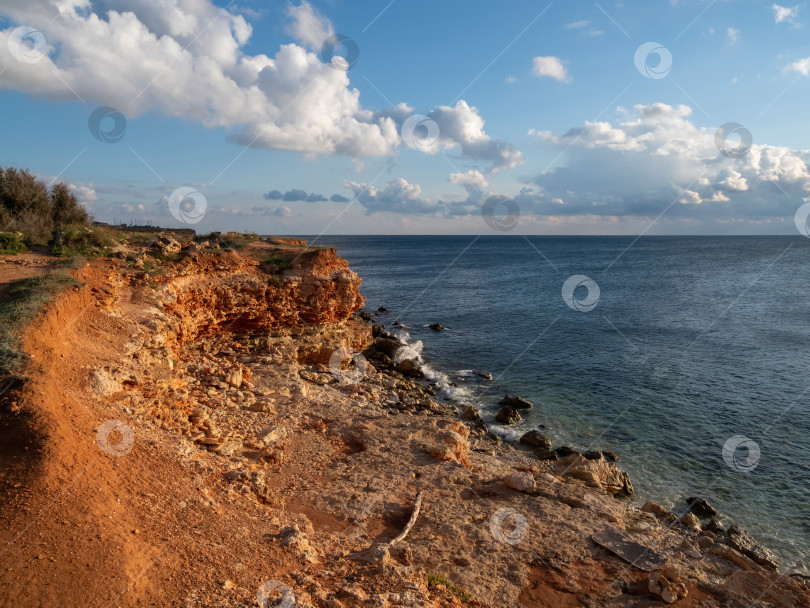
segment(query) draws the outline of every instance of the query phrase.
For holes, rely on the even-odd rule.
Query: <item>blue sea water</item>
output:
[[[389,309],[378,318],[391,329],[395,319],[408,327],[406,337],[458,404],[475,404],[483,409],[486,421],[497,431],[512,438],[542,423],[554,444],[617,451],[636,488],[636,501],[654,500],[674,509],[686,496],[703,496],[723,514],[725,522],[740,524],[776,553],[785,567],[810,561],[810,240],[797,237],[624,237],[320,236],[316,244],[335,246],[362,278],[367,310]],[[520,394],[536,403],[518,428],[504,428],[493,421],[498,399],[506,392]],[[563,285],[571,275],[585,275],[599,287],[598,303],[588,313],[569,306],[562,296]],[[588,304],[585,285],[572,292],[575,300]],[[470,370],[490,371],[495,381],[480,381]],[[435,321],[451,329],[437,334],[426,326]]]

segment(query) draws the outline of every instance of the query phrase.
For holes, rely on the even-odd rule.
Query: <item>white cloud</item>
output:
[[[581,29],[589,26],[591,21],[586,20],[578,21],[566,24],[565,27],[567,29]]]
[[[485,190],[489,185],[484,175],[477,171],[473,170],[470,170],[465,173],[451,173],[448,178],[448,182],[455,184],[462,185],[463,187],[478,190]]]
[[[395,155],[402,142],[399,133],[402,120],[414,111],[404,104],[383,112],[372,112],[361,106],[359,90],[351,87],[349,74],[323,62],[318,53],[325,37],[334,31],[331,23],[306,1],[286,9],[291,22],[285,31],[298,42],[283,45],[272,55],[245,53],[245,46],[250,40],[253,30],[242,15],[224,11],[209,0],[69,0],[61,0],[61,16],[54,20],[52,0],[29,0],[24,3],[0,2],[0,17],[41,30],[49,42],[45,55],[33,63],[22,63],[7,53],[0,88],[19,90],[54,101],[74,101],[76,94],[91,103],[111,106],[131,118],[150,111],[227,130],[229,140],[245,145],[295,151],[306,155],[339,154],[357,158]],[[474,139],[452,140],[448,131],[442,145],[472,152],[474,159],[491,161],[494,168],[513,167],[522,157],[515,147],[474,131],[473,124],[484,120],[462,101],[455,112],[464,113]],[[0,49],[6,49],[13,25],[0,32]]]
[[[304,0],[299,6],[289,5],[286,12],[292,20],[285,28],[285,32],[295,39],[300,41],[313,50],[320,51],[324,41],[335,33],[331,22],[327,19],[308,2]]]
[[[565,151],[563,165],[541,175],[515,198],[526,212],[558,214],[562,211],[554,199],[565,200],[564,211],[572,215],[592,214],[596,205],[604,215],[627,216],[658,215],[671,201],[682,203],[672,213],[693,213],[718,216],[733,212],[734,216],[745,220],[790,216],[795,210],[794,201],[810,194],[810,151],[754,143],[746,155],[739,158],[725,157],[715,146],[715,129],[698,127],[691,121],[691,107],[658,104],[636,106],[634,114],[622,122],[590,122],[559,135],[543,131],[529,131],[538,139]]]
[[[810,74],[810,57],[808,57],[794,62],[787,67],[788,70],[798,72],[806,76]]]
[[[570,78],[563,63],[559,58],[552,56],[538,56],[533,59],[533,64],[532,73],[538,77],[549,77],[562,82],[569,82]]]
[[[730,45],[733,45],[737,43],[739,39],[739,30],[732,27],[728,27],[727,30],[727,40]]]
[[[791,23],[795,23],[796,18],[798,17],[799,5],[790,8],[775,4],[771,7],[774,13],[775,23],[781,23],[786,22]]]
[[[401,213],[423,213],[437,210],[436,205],[429,202],[421,197],[421,187],[416,184],[411,184],[401,177],[388,182],[386,186],[381,190],[372,185],[345,180],[342,185],[353,192],[357,201],[365,207],[369,212],[390,211]]]

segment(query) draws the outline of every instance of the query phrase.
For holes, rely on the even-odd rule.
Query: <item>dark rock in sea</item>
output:
[[[386,336],[388,335],[386,331],[385,326],[380,324],[376,324],[372,326],[372,336],[375,337]]]
[[[726,528],[716,517],[712,517],[709,521],[703,528],[720,536],[725,536],[726,532]]]
[[[602,452],[597,450],[590,450],[582,453],[583,457],[589,460],[601,460],[603,457]]]
[[[358,317],[366,321],[373,321],[375,320],[373,315],[364,311],[361,311],[357,313]]]
[[[492,381],[493,377],[491,373],[487,372],[477,371],[472,371],[473,374],[483,379],[488,381]]]
[[[515,409],[510,406],[503,406],[498,412],[496,416],[496,420],[504,424],[515,424],[521,421],[523,419],[520,415]]]
[[[506,405],[512,407],[516,409],[531,409],[535,406],[533,403],[519,396],[506,394],[499,402],[499,405]]]
[[[374,340],[373,344],[374,348],[384,353],[390,357],[394,356],[396,352],[403,345],[397,340],[383,337],[379,337]]]
[[[535,448],[542,447],[550,451],[552,447],[552,442],[546,437],[536,430],[531,430],[524,434],[520,439],[520,443]]]
[[[438,332],[442,331],[446,331],[448,328],[445,327],[438,323],[434,323],[427,326],[432,330]]]
[[[701,519],[706,519],[711,518],[717,515],[716,509],[711,506],[705,499],[697,497],[688,497],[686,501],[692,513]]]
[[[556,454],[561,458],[569,456],[573,454],[579,454],[579,452],[571,447],[567,446],[562,446],[555,449]]]
[[[617,462],[619,459],[619,455],[612,451],[604,451],[604,450],[600,452],[604,458],[610,462]]]
[[[775,555],[769,550],[757,544],[747,531],[735,525],[731,525],[728,531],[728,544],[733,548],[750,558],[761,565],[775,569],[778,567]]]
[[[386,307],[382,306],[380,306],[377,310],[378,313],[383,313],[388,312],[388,309]]]
[[[534,450],[534,455],[540,460],[548,460],[553,461],[559,458],[554,450],[543,447],[540,447]]]

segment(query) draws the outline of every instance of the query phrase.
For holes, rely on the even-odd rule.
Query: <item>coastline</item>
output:
[[[387,331],[351,317],[361,308],[360,280],[334,252],[278,241],[251,258],[251,244],[243,252],[211,252],[208,246],[159,237],[158,246],[130,247],[117,258],[95,260],[76,274],[85,285],[59,298],[29,331],[24,342],[32,361],[29,384],[15,405],[32,416],[31,432],[42,439],[34,477],[18,479],[21,489],[9,495],[4,517],[10,549],[3,558],[2,595],[25,607],[26,592],[65,598],[48,585],[88,579],[83,559],[91,559],[97,581],[80,590],[97,599],[117,596],[123,606],[162,599],[162,605],[256,605],[256,590],[268,581],[287,587],[300,606],[442,606],[661,605],[665,589],[679,605],[731,605],[744,598],[752,605],[780,605],[782,598],[810,607],[808,590],[728,545],[720,535],[654,506],[637,510],[613,495],[628,489],[615,462],[569,453],[556,461],[541,461],[528,450],[497,439],[470,414],[461,417],[419,378],[418,361],[402,365]],[[56,500],[61,515],[43,527],[47,542],[32,547],[12,539],[24,526],[26,511],[43,509]],[[125,436],[104,448],[98,430],[108,420],[122,422],[134,439],[124,455]],[[156,251],[172,258],[143,270]],[[111,514],[115,521],[100,523],[86,513]],[[58,549],[70,544],[78,560]],[[421,506],[409,529],[417,495]]]

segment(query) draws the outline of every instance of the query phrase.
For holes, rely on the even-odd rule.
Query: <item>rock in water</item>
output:
[[[534,407],[533,403],[519,396],[506,394],[499,402],[499,405],[503,405],[512,407],[516,409],[531,409]]]
[[[778,565],[774,554],[769,550],[757,544],[747,531],[735,525],[731,525],[728,531],[728,544],[733,548],[750,558],[757,563],[761,565],[776,569]]]
[[[496,420],[504,424],[508,424],[509,425],[518,423],[523,419],[520,415],[515,409],[510,406],[503,406],[498,412],[496,416]]]
[[[474,406],[469,405],[464,407],[461,414],[464,419],[471,420],[480,420],[480,415],[478,411]]]
[[[701,519],[708,519],[717,515],[716,509],[711,506],[705,499],[696,497],[689,497],[686,501],[689,506],[692,513]]]
[[[446,331],[448,328],[445,327],[438,323],[434,323],[427,326],[432,330],[438,332],[442,331]]]
[[[520,443],[535,448],[543,447],[548,450],[551,450],[552,442],[537,430],[533,430],[524,434],[520,439]]]
[[[494,379],[493,378],[492,374],[488,372],[478,371],[473,370],[472,373],[477,376],[483,379],[488,381],[492,381]]]

